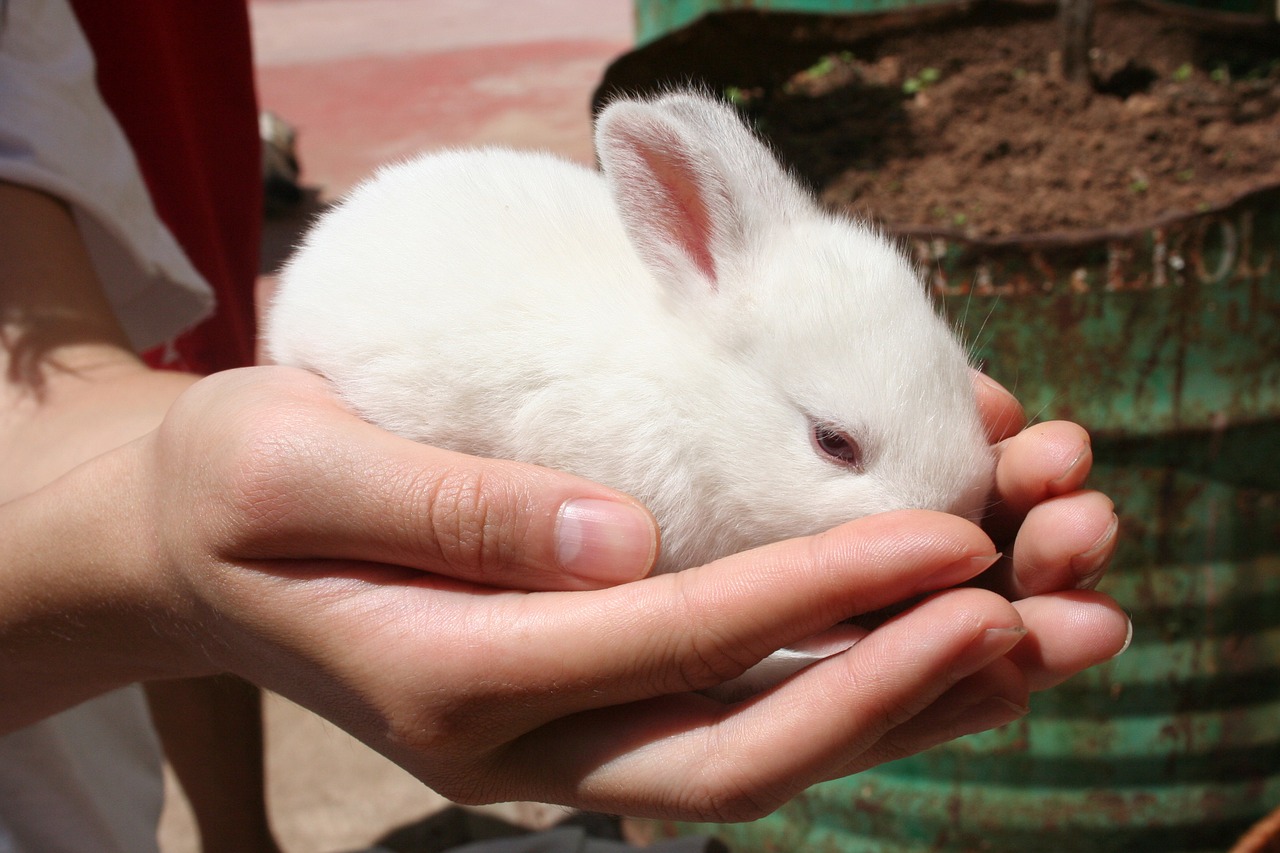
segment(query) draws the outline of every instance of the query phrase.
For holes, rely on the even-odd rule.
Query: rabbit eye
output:
[[[825,424],[817,424],[813,426],[812,437],[813,444],[818,451],[833,461],[861,471],[863,462],[861,447],[845,433]]]

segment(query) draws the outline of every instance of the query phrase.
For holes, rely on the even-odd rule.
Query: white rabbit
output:
[[[928,508],[977,517],[989,498],[994,460],[978,416],[965,352],[936,313],[913,266],[885,239],[864,225],[819,209],[729,107],[700,95],[675,92],[650,101],[616,100],[598,118],[595,143],[604,174],[542,154],[496,149],[439,152],[383,169],[320,219],[283,273],[265,329],[269,355],[279,363],[306,367],[332,380],[343,398],[363,417],[397,433],[432,445],[563,469],[628,492],[646,502],[663,529],[658,572],[679,570],[767,542],[821,531],[858,516],[898,508]]]

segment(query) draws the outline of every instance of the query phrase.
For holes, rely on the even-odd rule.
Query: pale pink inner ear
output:
[[[711,243],[715,237],[712,212],[707,202],[706,191],[693,177],[696,173],[695,167],[685,156],[669,147],[658,148],[644,142],[637,142],[636,151],[643,160],[652,181],[653,215],[648,224],[656,233],[656,241],[672,247],[686,256],[696,270],[704,276],[713,290],[717,289],[717,271]]]
[[[716,275],[715,261],[710,248],[713,235],[711,216],[704,196],[700,189],[690,178],[688,163],[662,156],[647,147],[641,153],[656,183],[656,189],[661,199],[660,206],[666,209],[667,216],[659,217],[655,225],[665,232],[666,240],[685,254],[701,274],[715,287]]]

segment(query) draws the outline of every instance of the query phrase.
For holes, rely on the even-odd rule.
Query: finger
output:
[[[864,517],[814,537],[785,541],[722,559],[709,565],[590,593],[546,593],[489,600],[473,610],[465,632],[471,639],[468,655],[456,663],[465,670],[483,664],[488,676],[483,685],[473,685],[473,702],[486,707],[519,706],[520,713],[491,724],[503,741],[517,738],[541,723],[589,709],[710,688],[736,678],[776,650],[821,633],[852,616],[972,578],[996,559],[992,544],[975,525],[949,514],[914,510]],[[565,685],[592,684],[592,690],[564,690]]]
[[[578,589],[605,586],[642,577],[651,569],[659,543],[653,516],[635,499],[580,478],[536,466],[467,456],[401,439],[358,419],[339,404],[326,383],[309,374],[277,368],[255,368],[220,380],[240,387],[220,390],[243,402],[237,429],[227,431],[220,446],[201,448],[217,465],[211,492],[220,500],[229,479],[237,499],[228,509],[237,516],[226,528],[236,536],[223,541],[224,550],[240,557],[353,559],[391,563],[471,582],[517,589]],[[271,371],[272,381],[263,381],[261,371]]]
[[[927,709],[880,739],[875,746],[841,769],[838,775],[847,775],[916,753],[950,740],[1005,725],[1029,713],[1029,692],[1047,689],[1092,666],[1112,659],[1125,651],[1132,637],[1132,626],[1128,618],[1113,600],[1095,593],[1081,592],[1042,596],[1015,604],[1029,633],[1003,657],[958,683]]]
[[[850,650],[816,664],[760,696],[736,706],[722,706],[701,696],[668,697],[625,709],[607,708],[559,721],[517,742],[505,756],[504,766],[520,768],[514,778],[532,790],[531,778],[564,786],[559,796],[598,810],[611,811],[626,807],[629,813],[653,817],[737,821],[763,816],[812,782],[827,778],[872,749],[879,739],[921,712],[957,683],[1002,656],[1024,636],[1018,613],[1002,598],[979,590],[953,590],[932,598],[880,628]],[[527,795],[528,789],[503,792],[507,796]]]
[[[1028,629],[1027,639],[1007,655],[1024,673],[1032,690],[1048,689],[1087,668],[1112,659],[1126,650],[1132,638],[1132,622],[1113,599],[1092,591],[1069,591],[1035,597],[1014,603]]]
[[[862,518],[814,537],[780,542],[673,575],[664,575],[594,595],[591,601],[578,597],[555,623],[547,619],[544,597],[533,597],[516,603],[527,611],[514,624],[536,619],[541,638],[551,647],[576,649],[560,666],[545,671],[559,683],[608,675],[616,690],[596,700],[603,704],[708,688],[738,676],[777,649],[814,636],[851,617],[919,594],[958,584],[980,572],[995,559],[993,546],[977,527],[955,516],[927,511],[903,511]],[[584,706],[558,705],[556,714],[582,710]],[[600,625],[612,626],[612,633],[600,638]],[[597,636],[598,642],[582,645],[582,636]],[[560,703],[571,699],[554,692],[550,698]]]
[[[1013,584],[1010,593],[1018,599],[1063,589],[1090,589],[1096,586],[1108,566],[1118,541],[1119,522],[1112,501],[1101,492],[1085,491],[1050,499],[1030,510],[1016,540],[1011,558]]]
[[[888,733],[852,762],[843,766],[828,778],[841,778],[892,761],[913,755],[963,736],[990,730],[1016,721],[1030,713],[1028,684],[1021,669],[1006,655],[956,684],[922,712]]]
[[[307,645],[327,646],[326,636],[359,637],[372,648],[391,641],[401,651],[374,671],[343,670],[339,680],[349,684],[412,683],[424,656],[430,658],[439,681],[460,685],[451,700],[456,720],[470,722],[455,709],[472,709],[484,717],[491,743],[508,743],[553,720],[586,710],[709,688],[736,677],[780,647],[817,635],[855,614],[971,578],[995,560],[994,548],[978,527],[956,516],[929,511],[903,511],[863,518],[814,537],[787,541],[723,559],[707,566],[596,591],[521,594],[491,590],[486,596],[430,574],[412,574],[392,566],[351,565],[341,578],[333,577],[334,562],[322,578],[294,572],[288,578],[311,614],[302,627],[311,637]],[[437,720],[425,733],[424,751],[437,750],[448,729]],[[277,561],[277,565],[306,565],[305,561]],[[440,658],[436,650],[449,647],[455,652]],[[381,691],[367,686],[360,689],[372,695]]]
[[[1092,464],[1091,446],[1087,432],[1077,424],[1063,421],[1035,424],[1001,443],[997,448],[996,485],[997,505],[985,525],[997,541],[1003,541],[1016,531],[1026,513],[1034,506],[1047,498],[1077,490],[1083,485]]]
[[[1018,533],[1011,552],[978,580],[979,585],[1015,599],[1061,590],[1094,588],[1105,573],[1118,542],[1119,521],[1112,502],[1105,494],[1094,491],[1084,491],[1048,499],[1031,509]]]
[[[1012,394],[994,379],[978,371],[973,372],[973,381],[980,413],[989,439],[993,444],[1017,434],[1025,424],[1025,415],[1021,405]]]

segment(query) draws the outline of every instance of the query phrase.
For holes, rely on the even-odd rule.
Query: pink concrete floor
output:
[[[548,149],[590,163],[589,98],[608,62],[629,48],[631,33],[630,2],[623,0],[253,0],[252,9],[261,104],[298,127],[306,179],[336,196],[380,163],[435,147],[480,144],[501,144]]]
[[[547,149],[583,162],[592,162],[588,103],[608,63],[631,47],[631,0],[250,0],[261,105],[297,127],[304,183],[319,190],[320,201],[333,200],[380,163],[434,147],[491,144]],[[326,853],[364,848],[391,829],[414,822],[449,805],[398,768],[322,720],[276,696],[266,702],[268,801],[273,824],[288,853]],[[170,779],[169,796],[159,835],[164,853],[198,853],[189,809]],[[267,271],[274,267],[306,220],[301,216],[269,223],[264,245]],[[501,817],[528,825],[545,825],[562,816],[558,810],[516,803],[496,810]]]

